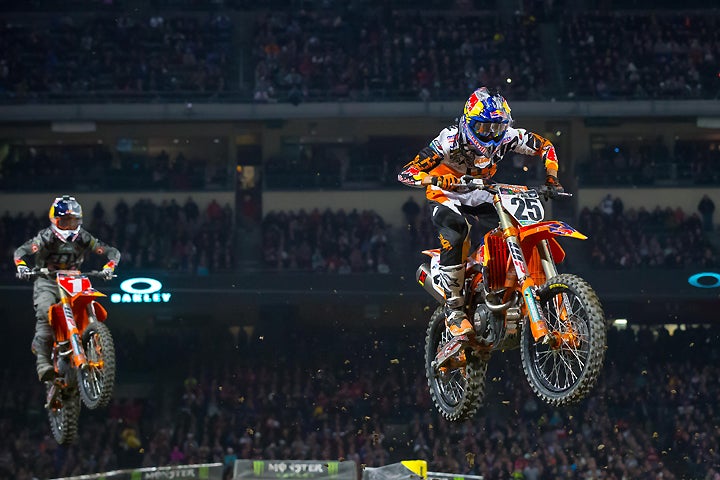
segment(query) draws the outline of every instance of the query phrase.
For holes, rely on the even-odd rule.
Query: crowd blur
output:
[[[194,142],[193,149],[178,148],[172,152],[160,147],[148,153],[146,146],[151,140],[118,140],[116,145],[93,143],[73,145],[42,144],[36,145],[9,144],[0,155],[0,188],[4,191],[45,192],[57,189],[58,178],[62,178],[64,188],[78,192],[101,191],[160,191],[233,190],[237,181],[234,165],[224,147],[211,154],[203,149],[203,142],[217,145],[209,137]],[[292,145],[263,161],[262,187],[267,190],[343,190],[405,188],[396,181],[396,170],[414,156],[427,141],[412,136],[388,135],[381,137],[371,137],[366,142],[352,141]],[[608,142],[602,147],[592,143],[589,157],[575,164],[579,186],[707,186],[720,182],[720,143],[715,140],[691,140],[679,139],[667,142],[658,138],[644,140]],[[497,177],[498,181],[536,183],[541,181],[541,163],[530,157],[511,154],[504,161]]]
[[[228,174],[225,162],[215,158],[202,157],[181,151],[171,154],[163,149],[154,154],[139,151],[142,147],[131,145],[132,140],[121,140],[113,147],[100,144],[62,145],[10,145],[0,164],[0,188],[5,191],[52,191],[58,187],[58,178],[62,178],[64,188],[76,191],[126,191],[131,190],[176,191],[228,189],[234,187],[234,178]]]
[[[355,273],[390,273],[390,261],[389,254],[392,250],[388,226],[378,214],[371,210],[327,210],[314,209],[309,212],[303,210],[271,212],[264,216],[262,224],[263,246],[263,262],[265,267],[275,270],[321,272],[344,274]]]
[[[642,207],[625,209],[621,198],[607,195],[597,207],[583,209],[579,214],[578,229],[589,237],[588,242],[589,260],[594,268],[665,268],[700,267],[717,267],[720,263],[717,251],[717,246],[712,244],[707,234],[708,228],[704,226],[703,219],[697,212],[689,213],[680,208],[658,207],[647,209]]]
[[[376,467],[406,459],[426,459],[429,471],[482,475],[486,480],[519,479],[717,479],[719,474],[718,397],[718,327],[675,329],[610,329],[606,363],[597,386],[578,406],[554,408],[539,401],[532,393],[512,352],[491,358],[484,406],[475,418],[459,424],[445,422],[434,410],[423,374],[422,329],[337,333],[332,343],[321,333],[304,332],[300,343],[287,336],[230,335],[206,329],[195,334],[167,333],[165,337],[117,334],[123,362],[132,355],[128,369],[158,359],[157,383],[141,396],[117,397],[107,410],[82,413],[79,443],[70,447],[58,447],[49,435],[42,408],[44,393],[39,383],[26,381],[33,376],[29,359],[25,368],[3,368],[3,380],[11,386],[0,398],[0,476],[6,479],[50,478],[132,467],[217,462],[226,465],[225,478],[230,478],[234,459],[354,460],[357,464]]]
[[[121,198],[114,206],[112,212],[106,212],[105,206],[98,202],[91,208],[86,205],[83,227],[103,241],[119,248],[122,254],[121,265],[122,270],[160,270],[195,275],[228,272],[236,269],[237,250],[235,228],[235,213],[228,203],[222,206],[214,199],[203,210],[189,195],[184,202],[174,199],[155,201],[150,198],[142,198],[129,205]],[[391,253],[395,247],[392,228],[373,210],[314,209],[310,211],[272,211],[263,217],[260,228],[261,250],[255,254],[263,270],[314,273],[391,273]],[[15,248],[49,225],[46,215],[33,212],[10,214],[7,210],[0,219],[0,248],[9,260]],[[87,269],[100,266],[102,259],[89,256]],[[11,271],[14,265],[10,261],[0,264],[0,271]]]
[[[214,199],[202,211],[192,197],[188,197],[182,204],[174,199],[156,202],[149,198],[140,199],[130,205],[121,199],[113,206],[113,215],[109,214],[101,203],[85,207],[83,227],[103,241],[120,249],[122,256],[120,268],[125,269],[170,271],[200,275],[233,270],[235,257],[234,214],[229,204],[222,206]],[[46,214],[20,213],[13,215],[6,211],[0,219],[0,244],[8,262],[0,262],[0,271],[14,270],[11,260],[14,249],[49,225]],[[89,269],[103,265],[95,265],[100,259],[92,255],[88,260]]]
[[[7,100],[34,102],[39,98],[57,100],[65,99],[106,101],[120,95],[125,100],[137,95],[165,92],[193,92],[197,94],[211,94],[223,92],[237,67],[231,51],[233,25],[225,14],[215,12],[187,15],[170,13],[154,14],[88,14],[69,12],[61,15],[55,14],[26,16],[10,15],[0,22],[0,94]]]
[[[681,99],[715,97],[720,86],[717,54],[720,41],[717,31],[720,24],[720,18],[717,14],[644,12],[635,14],[616,13],[580,14],[564,18],[560,25],[562,31],[560,49],[567,58],[568,95],[573,97],[602,99]]]
[[[267,11],[244,1],[203,3],[158,1],[151,9],[130,14],[121,7],[84,9],[75,0],[62,15],[52,11],[27,17],[7,11],[0,25],[0,94],[4,101],[150,101],[172,98],[179,101],[233,99],[246,102],[363,101],[408,100],[420,101],[461,99],[480,84],[501,87],[505,95],[516,100],[579,99],[668,99],[715,98],[720,90],[717,63],[719,17],[716,10],[688,13],[675,10],[622,12],[606,8],[590,13],[576,9],[568,16],[550,1],[530,3],[514,11],[488,11],[482,3],[460,0],[447,5],[436,2],[393,2],[393,6],[368,1],[274,2]]]
[[[672,142],[672,147],[668,149],[662,137],[642,141],[626,142],[618,142],[598,148],[593,148],[589,160],[578,164],[578,177],[582,186],[601,185],[671,186],[716,184],[720,178],[720,144],[713,140],[690,140],[678,139]]]
[[[589,237],[578,252],[583,254],[585,258],[574,258],[578,265],[601,269],[716,267],[720,265],[719,247],[713,240],[715,203],[705,194],[697,206],[697,211],[689,212],[679,207],[626,208],[621,197],[607,194],[597,206],[583,207],[576,216],[558,219],[568,222]],[[439,247],[437,232],[431,221],[430,204],[425,201],[420,202],[411,196],[401,207],[404,217],[404,224],[400,237],[416,250]],[[467,216],[471,226],[471,245],[480,245],[485,233],[498,226],[497,215],[493,213],[479,217]],[[418,259],[417,255],[409,259],[415,263]]]
[[[270,211],[262,217],[258,231],[260,249],[248,258],[259,270],[293,272],[345,274],[358,273],[388,273],[414,268],[423,257],[420,251],[438,246],[436,227],[432,225],[428,202],[410,195],[398,208],[404,216],[400,225],[389,225],[374,209],[323,209]],[[122,253],[122,268],[136,270],[164,270],[194,275],[233,271],[238,268],[234,209],[228,204],[221,206],[215,199],[201,210],[189,195],[184,201],[165,199],[157,202],[149,198],[142,198],[129,205],[121,198],[109,214],[101,203],[86,207],[84,228],[104,241],[118,247]],[[591,268],[660,268],[717,267],[720,263],[717,246],[712,241],[714,203],[707,195],[698,205],[697,212],[686,212],[681,207],[625,208],[621,198],[608,195],[596,207],[583,207],[576,217],[565,219],[590,238],[582,244],[584,257],[573,259]],[[33,212],[10,214],[7,210],[0,219],[0,247],[10,259],[13,249],[48,225],[47,216]],[[491,213],[480,218],[470,217],[472,243],[478,245],[486,232],[497,226],[497,216]],[[11,271],[12,263],[0,263],[0,271]],[[89,262],[99,260],[91,256]]]
[[[285,100],[297,103],[310,100],[342,99],[375,101],[400,97],[410,100],[443,100],[461,98],[479,85],[501,85],[509,98],[538,98],[544,89],[544,76],[537,22],[530,16],[512,16],[508,18],[497,15],[460,14],[451,10],[430,12],[391,10],[388,5],[364,6],[348,3],[344,9],[338,8],[287,12],[279,11],[257,16],[255,28],[255,101]]]

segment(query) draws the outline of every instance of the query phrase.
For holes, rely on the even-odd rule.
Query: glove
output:
[[[554,175],[547,175],[546,178],[545,185],[547,188],[546,198],[552,198],[556,197],[560,193],[564,193],[564,189],[558,180]]]
[[[101,278],[105,280],[109,280],[113,278],[114,270],[114,268],[108,267],[104,267],[101,272],[100,274]]]
[[[454,186],[458,185],[461,181],[457,177],[451,174],[444,174],[446,175],[437,176],[433,177],[432,181],[432,185],[437,186],[444,190],[450,190]]]
[[[32,272],[31,274],[31,269],[26,265],[19,265],[18,264],[17,269],[16,277],[22,280],[28,280],[31,278]]]

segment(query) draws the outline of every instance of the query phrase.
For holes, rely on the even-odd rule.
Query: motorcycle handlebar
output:
[[[484,190],[493,194],[497,193],[497,185],[503,185],[490,179],[477,178],[467,175],[465,175],[460,178],[460,182],[457,186],[456,189],[479,190]],[[546,199],[569,198],[573,196],[573,193],[559,192],[546,185],[541,185],[537,187],[528,187],[537,191],[539,195]]]
[[[29,272],[29,278],[32,279],[38,278],[55,279],[58,273],[64,273],[62,272],[72,273],[76,275],[80,275],[88,277],[100,278],[104,278],[104,274],[100,271],[94,270],[92,271],[82,272],[78,270],[54,270],[52,271],[46,268],[35,268]],[[114,277],[117,275],[113,275]]]

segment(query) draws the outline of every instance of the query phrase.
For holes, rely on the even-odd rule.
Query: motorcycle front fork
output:
[[[520,291],[524,301],[532,335],[536,342],[548,343],[554,340],[548,328],[545,316],[539,305],[539,298],[537,294],[538,287],[528,272],[528,266],[516,235],[513,229],[508,229],[506,236],[506,241],[510,251],[510,256],[515,268],[509,268],[506,284],[520,284]],[[541,240],[537,247],[544,273],[548,279],[558,275],[546,240]]]

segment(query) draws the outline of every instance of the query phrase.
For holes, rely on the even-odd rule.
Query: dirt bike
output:
[[[59,444],[69,444],[77,438],[81,401],[89,410],[107,406],[112,396],[115,380],[115,354],[113,338],[107,326],[103,323],[107,318],[107,310],[96,300],[106,295],[92,288],[90,277],[105,278],[101,271],[84,272],[73,270],[49,271],[45,268],[31,271],[31,278],[40,277],[57,281],[60,302],[51,305],[48,317],[54,332],[52,359],[56,375],[54,380],[46,382],[47,398],[45,406],[53,436]]]
[[[602,305],[597,295],[586,281],[576,275],[558,272],[556,265],[564,260],[565,253],[555,237],[588,238],[563,221],[544,221],[543,200],[572,195],[555,192],[544,186],[537,189],[464,177],[458,189],[483,190],[490,194],[499,219],[499,226],[486,233],[480,245],[467,256],[464,290],[466,312],[475,330],[468,335],[454,337],[446,327],[443,306],[446,297],[438,281],[440,249],[422,251],[431,259],[417,268],[416,279],[440,304],[431,316],[425,339],[425,371],[432,399],[441,415],[452,422],[472,418],[483,402],[488,362],[492,352],[519,349],[524,373],[534,393],[545,402],[554,406],[568,405],[584,398],[595,384],[603,364],[606,345],[606,324]]]

